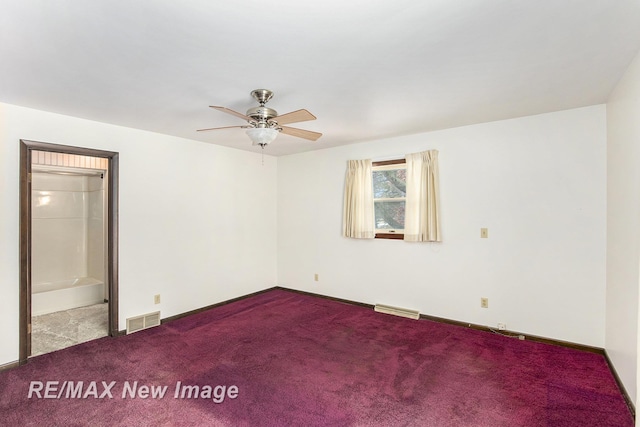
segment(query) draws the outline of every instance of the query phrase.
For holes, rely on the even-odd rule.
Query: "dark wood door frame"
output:
[[[107,235],[107,281],[109,292],[109,336],[115,336],[119,335],[118,320],[118,173],[119,169],[118,158],[119,154],[115,152],[24,140],[20,140],[20,147],[20,296],[19,303],[20,307],[19,330],[19,364],[25,364],[31,353],[31,243],[32,232],[31,211],[31,194],[32,150],[71,154],[104,158],[108,158]]]

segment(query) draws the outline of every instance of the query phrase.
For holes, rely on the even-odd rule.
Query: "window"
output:
[[[418,153],[407,154],[404,159],[400,159],[382,162],[373,162],[369,159],[348,161],[345,182],[343,213],[343,237],[362,239],[381,238],[402,239],[409,242],[441,242],[439,213],[438,150],[429,150]]]
[[[402,239],[404,234],[405,220],[406,192],[406,166],[404,159],[379,162],[372,163],[372,171],[374,206],[375,234],[376,238]]]

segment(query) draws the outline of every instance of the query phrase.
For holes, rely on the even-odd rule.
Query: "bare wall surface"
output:
[[[120,197],[119,202],[120,248],[120,328],[125,328],[125,318],[158,310],[166,317],[273,286],[276,282],[276,157],[266,156],[262,167],[260,155],[238,150],[4,104],[0,104],[0,269],[0,365],[18,360],[19,230],[19,140],[24,139],[120,152]],[[154,305],[154,294],[161,294],[161,304]]]
[[[612,94],[607,105],[607,130],[608,134],[607,169],[607,290],[606,349],[632,400],[637,398],[638,314],[640,250],[640,149],[640,54],[628,69]]]
[[[415,309],[425,314],[496,327],[502,321],[511,330],[600,347],[604,347],[606,214],[606,107],[600,105],[584,108],[353,145],[278,158],[278,283],[284,286],[372,304],[380,303]],[[429,149],[439,149],[443,243],[411,243],[395,240],[357,240],[341,237],[344,178],[348,159],[387,159]],[[489,298],[489,309],[480,308],[480,297]],[[480,239],[481,227],[489,228],[489,239]]]

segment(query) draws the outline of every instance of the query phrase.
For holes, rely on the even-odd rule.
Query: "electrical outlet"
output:
[[[161,300],[161,298],[160,294],[156,294],[154,297],[154,304],[160,304]]]
[[[481,228],[480,235],[481,238],[488,238],[488,228]]]
[[[506,324],[504,323],[498,323],[498,330],[506,330]]]
[[[319,274],[317,273],[315,274],[314,275],[314,281],[318,282],[319,280]]]
[[[488,308],[488,298],[483,298],[485,297],[481,298],[481,308]]]

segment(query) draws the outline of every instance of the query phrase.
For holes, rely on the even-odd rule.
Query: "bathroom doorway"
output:
[[[44,353],[107,335],[114,336],[118,334],[117,216],[118,186],[118,153],[100,150],[21,140],[20,217],[20,251],[21,259],[20,282],[20,364],[26,363],[29,356]]]

